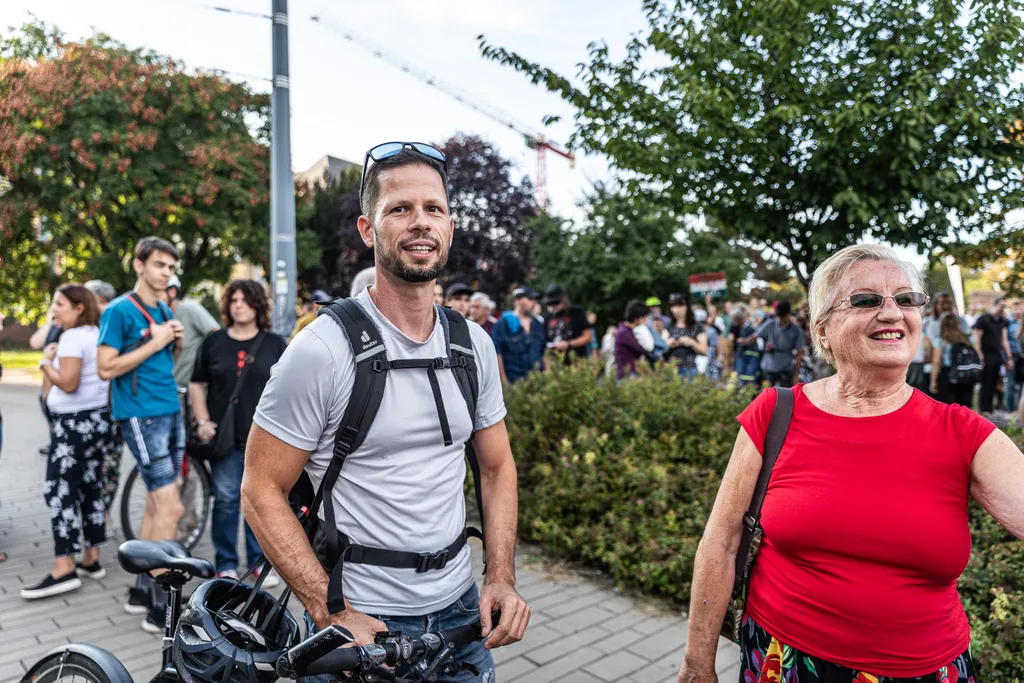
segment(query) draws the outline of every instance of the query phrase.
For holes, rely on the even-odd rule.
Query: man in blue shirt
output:
[[[111,382],[112,414],[137,463],[148,492],[139,538],[157,541],[175,539],[177,525],[183,513],[177,482],[183,456],[185,436],[177,388],[173,373],[175,346],[183,338],[183,327],[160,297],[167,287],[179,259],[177,250],[170,242],[149,236],[136,244],[133,266],[138,278],[135,290],[112,301],[101,316],[97,355],[97,369],[100,377]],[[164,609],[166,597],[158,588],[140,577],[140,581],[130,591],[123,609],[130,614],[148,614],[142,624],[144,630],[154,633],[164,632]]]
[[[543,368],[543,356],[546,345],[546,333],[543,320],[532,313],[537,299],[537,294],[527,287],[521,287],[513,291],[514,311],[504,313],[492,329],[492,337],[497,354],[499,373],[503,384],[513,383],[525,377],[532,371]]]

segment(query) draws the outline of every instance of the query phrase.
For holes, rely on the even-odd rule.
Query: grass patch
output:
[[[38,362],[42,359],[42,352],[28,349],[19,349],[6,351],[0,349],[0,363],[6,369],[38,370]]]

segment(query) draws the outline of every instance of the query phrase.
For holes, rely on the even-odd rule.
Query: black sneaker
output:
[[[32,600],[63,594],[80,588],[82,584],[76,572],[72,572],[61,577],[56,578],[49,574],[38,584],[33,587],[21,590],[20,594],[23,599]]]
[[[78,574],[90,579],[97,580],[103,579],[106,575],[106,570],[100,565],[99,560],[90,565],[86,565],[81,563],[76,563],[77,571]]]
[[[124,613],[134,615],[148,614],[151,601],[150,588],[145,586],[136,585],[129,588],[126,601],[123,604]]]
[[[164,634],[166,631],[166,617],[167,601],[168,597],[166,592],[161,587],[153,585],[150,597],[150,603],[146,617],[141,624],[143,630],[149,633],[158,634]]]
[[[165,606],[152,605],[148,610],[146,618],[142,620],[141,625],[142,629],[147,633],[162,634],[166,633],[165,616]]]

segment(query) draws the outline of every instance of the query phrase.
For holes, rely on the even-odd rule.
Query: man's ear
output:
[[[372,248],[374,247],[373,232],[373,227],[369,218],[362,214],[357,221],[357,228],[362,240],[366,246]]]

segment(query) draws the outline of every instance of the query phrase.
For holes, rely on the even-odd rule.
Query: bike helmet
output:
[[[183,609],[173,641],[173,659],[181,680],[185,683],[273,683],[278,677],[275,671],[276,661],[285,651],[300,641],[299,627],[282,600],[264,591],[230,579],[213,579],[202,584],[196,589]]]

